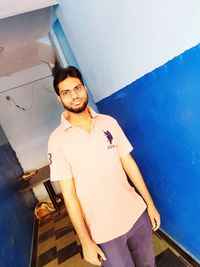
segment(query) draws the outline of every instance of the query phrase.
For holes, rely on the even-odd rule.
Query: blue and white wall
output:
[[[144,0],[110,1],[67,1],[61,0],[56,12],[72,50],[100,111],[112,115],[118,119],[135,148],[133,154],[142,172],[162,217],[162,229],[180,246],[200,262],[200,229],[199,225],[200,207],[200,183],[199,179],[200,165],[200,144],[199,140],[200,130],[199,116],[200,88],[200,77],[199,73],[200,65],[200,18],[199,14],[200,4],[199,0],[148,1]]]
[[[96,101],[98,101],[123,87],[165,63],[169,60],[180,54],[199,43],[199,11],[200,5],[198,0],[194,0],[188,1],[184,0],[166,1],[128,0],[124,2],[114,0],[108,1],[104,0],[100,1],[65,1],[61,0],[57,13],[77,61],[87,81]]]

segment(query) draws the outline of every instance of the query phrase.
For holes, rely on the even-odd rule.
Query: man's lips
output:
[[[79,105],[81,103],[81,99],[77,99],[73,101],[72,104],[75,105]]]

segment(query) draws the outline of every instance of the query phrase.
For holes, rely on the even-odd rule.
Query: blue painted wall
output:
[[[6,143],[8,143],[8,140],[0,124],[0,146]]]
[[[33,212],[35,204],[35,199],[31,190],[24,193],[19,193],[19,187],[17,181],[18,179],[23,173],[22,169],[10,144],[7,143],[0,146],[0,267],[28,267],[30,262],[33,230],[34,215]]]
[[[133,154],[140,168],[162,217],[162,229],[182,247],[200,262],[200,228],[199,224],[200,216],[200,181],[199,177],[200,169],[200,65],[200,44],[172,60],[150,73],[97,103],[100,112],[112,115],[117,118],[135,148]]]
[[[72,65],[78,68],[79,67],[76,60],[70,45],[66,36],[60,23],[58,19],[56,19],[53,24],[52,26],[61,47],[64,55],[69,65]]]

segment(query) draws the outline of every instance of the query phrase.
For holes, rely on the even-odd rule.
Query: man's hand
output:
[[[101,266],[102,264],[102,260],[106,261],[106,258],[102,250],[96,244],[96,243],[91,240],[91,241],[83,245],[82,244],[83,250],[84,259],[88,262],[94,265]]]
[[[161,221],[160,219],[160,215],[155,206],[152,204],[153,205],[148,205],[147,210],[152,226],[153,231],[156,231],[160,226]]]

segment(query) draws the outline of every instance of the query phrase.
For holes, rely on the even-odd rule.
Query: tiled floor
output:
[[[48,218],[43,219],[39,223],[38,233],[37,256],[37,267],[57,267],[55,266],[64,267],[90,267],[95,266],[88,263],[82,259],[81,254],[82,253],[80,244],[67,214],[66,210],[63,206],[59,214],[54,213]],[[179,254],[176,250],[175,250],[163,239],[157,233],[153,235],[154,241],[154,246],[157,264],[158,267],[179,267],[194,266],[185,261]]]

